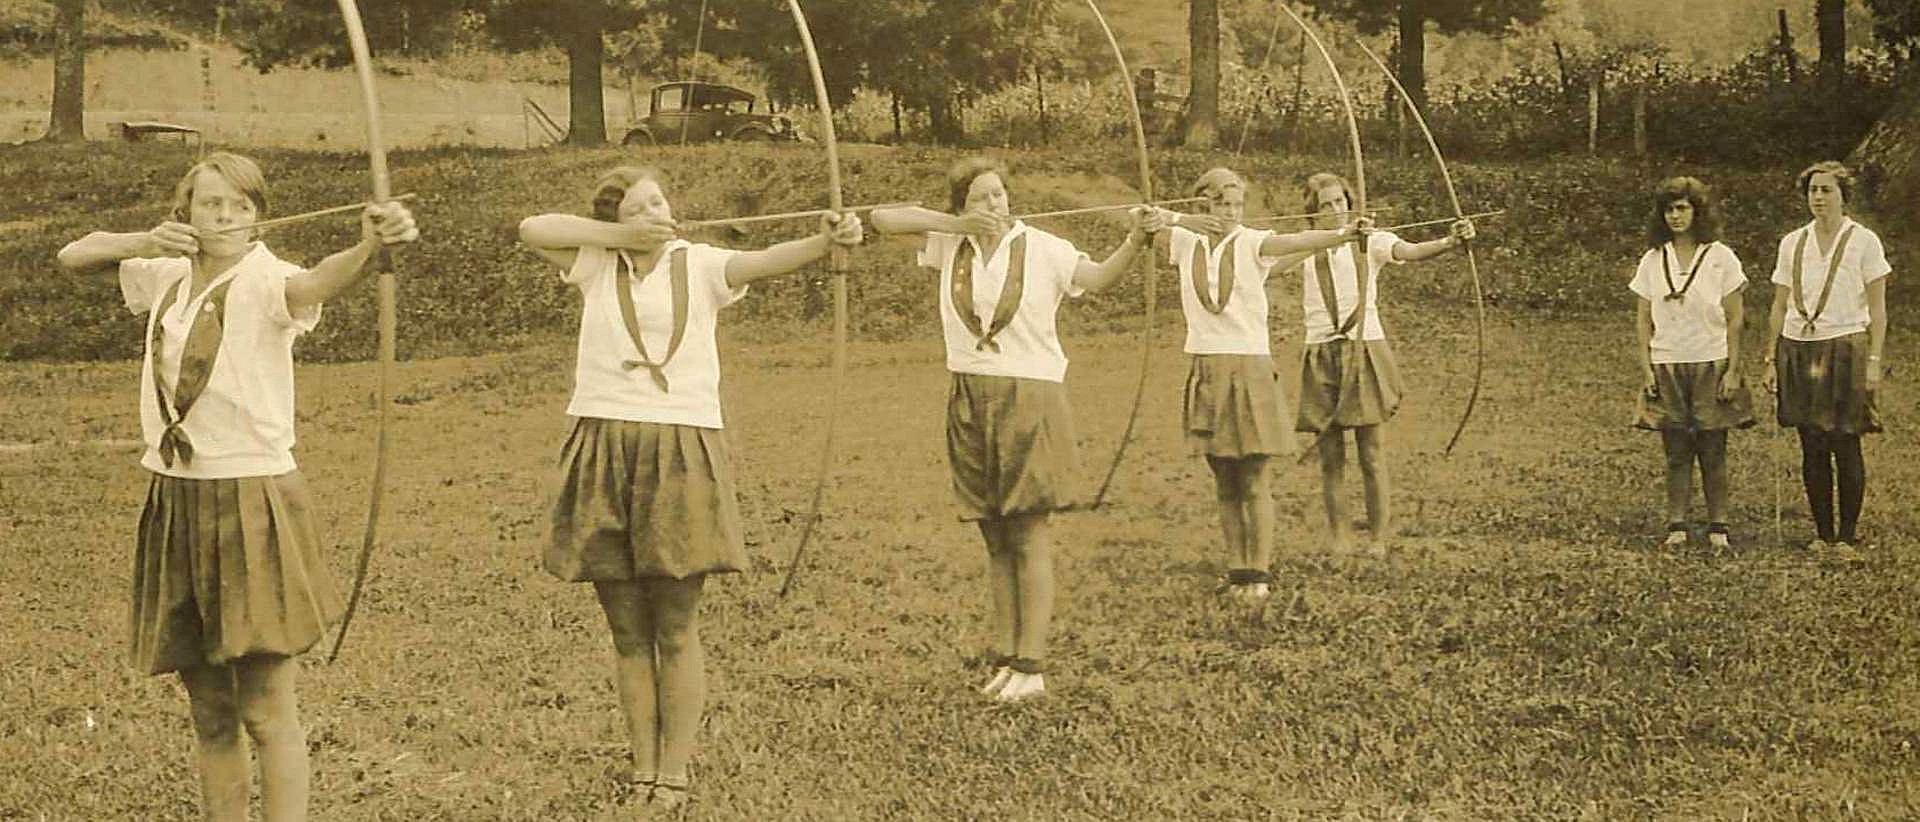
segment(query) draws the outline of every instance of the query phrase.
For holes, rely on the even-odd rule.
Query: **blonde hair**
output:
[[[1329,172],[1320,172],[1307,177],[1302,188],[1302,195],[1305,211],[1316,211],[1318,204],[1317,196],[1323,188],[1338,185],[1347,200],[1346,209],[1354,208],[1352,189],[1342,176]]]
[[[1201,174],[1190,188],[1190,195],[1211,198],[1216,197],[1226,189],[1232,187],[1238,187],[1244,192],[1248,187],[1244,179],[1236,171],[1223,167],[1214,167]]]
[[[195,180],[202,171],[212,171],[249,198],[256,210],[256,216],[264,216],[268,208],[265,177],[257,163],[248,157],[230,152],[213,152],[189,168],[174,187],[170,217],[174,222],[185,222],[189,220]]]

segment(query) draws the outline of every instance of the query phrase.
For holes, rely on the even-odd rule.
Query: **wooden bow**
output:
[[[780,597],[786,596],[803,561],[804,553],[819,518],[833,463],[836,426],[846,374],[848,326],[848,250],[837,243],[830,243],[828,267],[833,276],[834,324],[831,361],[832,381],[825,433],[809,508],[779,592]],[[830,209],[837,215],[844,205],[836,137],[829,95],[816,48],[807,20],[798,0],[788,0],[788,6],[797,27],[807,60],[819,112],[821,133],[828,163]]]
[[[1462,245],[1468,261],[1473,286],[1476,314],[1476,350],[1474,378],[1463,413],[1445,446],[1443,453],[1449,455],[1459,440],[1474,409],[1481,390],[1484,368],[1486,316],[1483,285],[1470,241],[1464,241]],[[1456,219],[1467,219],[1447,164],[1434,136],[1423,115],[1401,82],[1379,57],[1363,43],[1356,39],[1355,44],[1380,70],[1396,91],[1423,134],[1440,172]]]
[[[1095,510],[1101,507],[1127,451],[1137,425],[1150,373],[1157,308],[1157,274],[1151,237],[1145,247],[1144,315],[1142,319],[1140,364],[1137,388],[1127,420],[1112,460],[1096,493],[1088,507]],[[1141,202],[1153,202],[1152,168],[1136,89],[1122,50],[1113,31],[1095,0],[1087,0],[1087,4],[1104,33],[1111,48],[1125,88],[1129,115],[1133,129],[1137,154],[1140,195]]]
[[[378,342],[377,401],[374,472],[371,482],[365,532],[348,603],[339,632],[328,658],[329,663],[337,659],[363,591],[376,538],[389,454],[389,413],[391,405],[391,377],[395,355],[397,285],[388,251],[383,246],[377,254]],[[382,125],[370,51],[355,0],[337,0],[354,58],[366,116],[368,157],[370,163],[372,202],[379,205],[392,199]]]

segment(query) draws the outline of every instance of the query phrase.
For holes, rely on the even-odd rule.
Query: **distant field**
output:
[[[1907,431],[1920,408],[1898,383],[1887,393],[1892,432],[1869,440],[1868,563],[1828,565],[1774,539],[1774,477],[1791,459],[1786,440],[1763,429],[1734,435],[1735,554],[1658,551],[1658,442],[1625,426],[1633,382],[1627,317],[1552,321],[1500,314],[1490,330],[1486,394],[1458,454],[1438,454],[1468,389],[1473,343],[1464,313],[1390,299],[1387,316],[1410,378],[1410,401],[1390,430],[1405,531],[1402,556],[1389,562],[1324,553],[1309,469],[1282,469],[1278,597],[1258,620],[1221,598],[1211,484],[1176,432],[1183,366],[1173,328],[1158,338],[1143,427],[1106,510],[1060,518],[1063,590],[1050,697],[1011,709],[982,701],[968,660],[985,645],[983,558],[974,530],[951,520],[939,422],[946,378],[930,326],[906,342],[856,345],[823,537],[790,600],[774,598],[809,485],[829,387],[820,337],[725,339],[727,429],[737,446],[753,570],[709,587],[705,630],[715,688],[694,768],[694,819],[1111,819],[1912,818],[1920,814],[1920,563],[1920,446]],[[339,665],[310,660],[301,693],[315,762],[315,819],[627,819],[616,777],[624,763],[603,625],[586,589],[555,583],[536,567],[570,371],[570,340],[547,338],[505,353],[402,364],[388,511],[365,606]],[[131,533],[146,481],[129,449],[80,443],[137,437],[132,363],[0,366],[0,443],[77,443],[0,452],[0,616],[0,819],[191,819],[196,803],[186,704],[174,680],[133,675],[122,663]],[[360,533],[370,459],[369,365],[302,366],[299,458],[316,491],[333,570],[344,582]],[[1109,458],[1133,392],[1136,339],[1072,333],[1070,387],[1089,476]],[[1788,544],[1810,536],[1790,483],[1783,513]],[[1917,354],[1912,331],[1897,326],[1890,360]],[[1297,334],[1285,323],[1281,362],[1295,363]]]

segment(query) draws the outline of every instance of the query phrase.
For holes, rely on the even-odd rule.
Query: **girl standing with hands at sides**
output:
[[[1814,220],[1782,237],[1772,278],[1775,294],[1769,320],[1769,346],[1763,371],[1767,390],[1776,392],[1778,424],[1797,429],[1801,443],[1803,483],[1818,536],[1807,547],[1816,552],[1832,550],[1842,559],[1858,559],[1856,529],[1863,502],[1866,478],[1860,436],[1881,430],[1873,402],[1882,374],[1881,356],[1887,331],[1886,278],[1891,270],[1879,236],[1846,215],[1855,190],[1852,173],[1844,164],[1829,161],[1814,164],[1799,174],[1796,183]],[[1836,480],[1839,499],[1837,528],[1833,503]]]
[[[1248,186],[1238,173],[1218,166],[1203,173],[1192,186],[1191,195],[1207,199],[1205,214],[1167,215],[1174,222],[1167,239],[1171,261],[1178,268],[1182,308],[1188,326],[1184,350],[1192,357],[1183,402],[1183,426],[1190,444],[1206,461],[1213,475],[1222,531],[1231,561],[1228,579],[1232,595],[1256,601],[1269,597],[1275,520],[1270,480],[1270,457],[1293,455],[1296,446],[1290,424],[1292,412],[1271,356],[1266,283],[1269,272],[1282,255],[1324,251],[1356,237],[1360,224],[1283,235],[1242,226]]]
[[[1133,210],[1127,240],[1097,264],[1068,241],[1011,218],[1007,169],[997,161],[976,157],[956,163],[948,173],[950,214],[917,207],[878,209],[871,214],[875,229],[886,234],[925,234],[918,264],[940,272],[940,309],[951,381],[946,420],[948,454],[962,519],[976,521],[987,546],[992,613],[994,672],[982,692],[1008,702],[1044,694],[1043,666],[1055,589],[1048,521],[1052,512],[1068,508],[1077,461],[1071,415],[1063,382],[1068,362],[1056,333],[1056,312],[1063,299],[1106,288],[1122,276],[1151,232],[1164,228],[1164,214],[1144,207]]]
[[[653,167],[614,168],[593,184],[589,216],[549,214],[528,217],[519,226],[521,241],[561,270],[561,277],[583,294],[574,388],[568,411],[573,420],[559,459],[561,477],[544,567],[560,580],[592,582],[613,638],[617,689],[630,736],[633,776],[649,808],[672,811],[690,799],[689,761],[707,694],[698,620],[699,600],[707,574],[741,571],[747,564],[731,458],[722,429],[716,328],[719,310],[744,297],[753,281],[792,272],[826,255],[833,244],[857,245],[862,222],[852,214],[824,216],[818,234],[755,251],[736,251],[678,239],[662,173]]]
[[[1650,248],[1641,256],[1629,288],[1637,297],[1636,351],[1644,380],[1634,425],[1661,433],[1666,465],[1666,547],[1684,546],[1689,538],[1687,515],[1692,496],[1692,470],[1698,462],[1707,505],[1709,543],[1719,551],[1729,548],[1729,472],[1727,460],[1728,429],[1754,425],[1750,396],[1742,384],[1739,368],[1746,279],[1739,259],[1719,238],[1720,218],[1708,187],[1693,177],[1674,177],[1661,182],[1654,193],[1649,221]]]
[[[218,151],[192,166],[175,187],[170,217],[148,232],[89,233],[58,252],[60,266],[74,272],[115,272],[128,309],[148,316],[139,398],[149,489],[137,532],[132,576],[131,661],[149,675],[177,672],[188,694],[207,820],[246,820],[249,800],[249,739],[257,747],[265,818],[277,822],[305,819],[309,793],[308,747],[298,714],[296,655],[309,649],[342,612],[341,598],[326,571],[310,491],[290,452],[295,440],[292,342],[317,324],[323,302],[359,282],[380,246],[414,241],[419,236],[410,213],[397,202],[371,206],[361,213],[361,241],[305,270],[276,256],[247,229],[267,211],[267,182],[254,160]]]
[[[1471,220],[1454,221],[1446,238],[1414,244],[1385,231],[1367,231],[1362,238],[1329,251],[1289,257],[1282,265],[1301,261],[1305,343],[1296,431],[1315,433],[1332,551],[1348,551],[1351,537],[1340,492],[1346,466],[1344,431],[1352,429],[1362,474],[1368,521],[1376,553],[1385,553],[1392,535],[1391,492],[1382,426],[1396,412],[1403,391],[1399,372],[1377,311],[1378,277],[1386,265],[1425,260],[1462,246],[1476,235]],[[1346,180],[1336,174],[1321,172],[1306,178],[1302,193],[1316,229],[1332,229],[1354,218]]]

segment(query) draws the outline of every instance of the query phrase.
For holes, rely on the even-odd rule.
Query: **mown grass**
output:
[[[974,530],[951,519],[939,423],[946,377],[930,328],[908,342],[856,344],[827,519],[793,596],[774,597],[811,479],[829,386],[819,335],[729,334],[723,344],[729,431],[736,444],[754,569],[710,585],[705,626],[714,690],[695,765],[697,819],[1911,818],[1920,813],[1920,570],[1914,562],[1920,447],[1905,430],[1916,401],[1896,383],[1885,393],[1893,433],[1869,439],[1868,561],[1847,567],[1809,557],[1774,538],[1774,472],[1791,461],[1786,440],[1763,429],[1734,435],[1736,553],[1658,552],[1658,442],[1625,426],[1633,382],[1627,317],[1552,320],[1496,311],[1481,409],[1453,458],[1439,455],[1471,379],[1472,329],[1462,308],[1394,302],[1387,311],[1410,382],[1410,401],[1391,427],[1404,551],[1393,561],[1331,555],[1319,549],[1318,493],[1307,468],[1288,468],[1279,484],[1281,592],[1261,619],[1225,603],[1209,480],[1176,431],[1183,365],[1172,328],[1160,336],[1141,432],[1107,509],[1059,518],[1063,590],[1049,698],[1013,708],[986,703],[971,690],[984,675],[966,662],[984,645],[984,559]],[[606,819],[630,817],[617,776],[625,762],[604,627],[586,589],[551,581],[536,565],[570,372],[570,341],[549,337],[497,355],[402,363],[388,514],[367,600],[339,665],[309,659],[303,685],[319,819]],[[122,662],[130,539],[145,480],[133,453],[78,445],[0,453],[0,578],[7,580],[0,673],[0,819],[192,818],[196,801],[186,703],[173,680],[135,675]],[[370,365],[302,365],[299,458],[328,517],[329,560],[343,582],[359,539],[371,453]],[[0,365],[0,442],[58,442],[137,437],[133,364]],[[1079,330],[1069,335],[1070,385],[1090,481],[1110,454],[1133,392],[1136,340]],[[1786,485],[1784,542],[1807,540],[1804,506]],[[1413,266],[1394,286],[1417,292],[1450,273]],[[1912,357],[1915,337],[1897,326],[1889,360]]]

